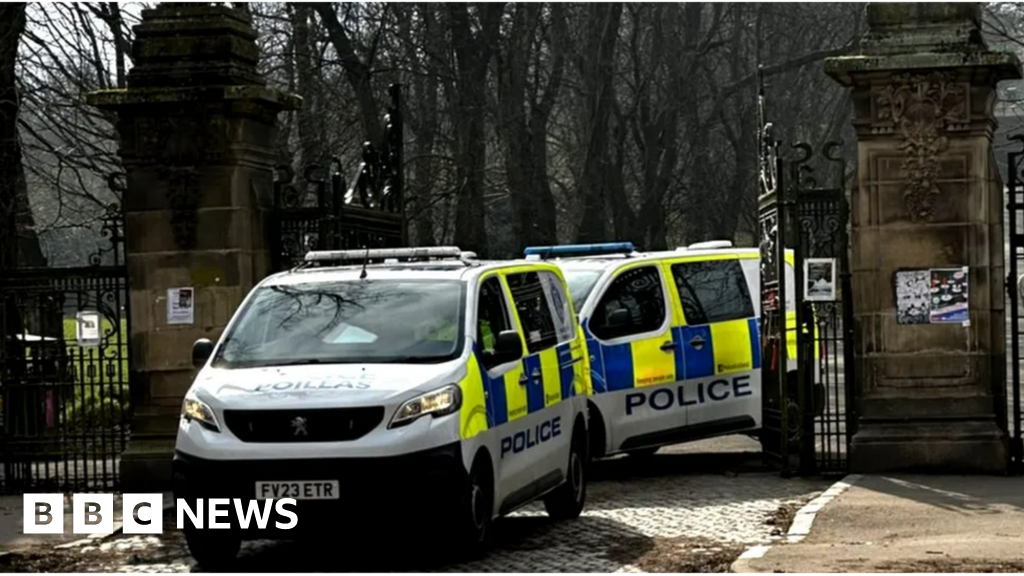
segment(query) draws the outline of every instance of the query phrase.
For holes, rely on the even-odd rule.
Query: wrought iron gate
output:
[[[844,184],[845,170],[841,158],[835,154],[841,144],[829,142],[818,159],[809,145],[799,144],[792,147],[802,155],[787,161],[779,155],[779,142],[772,137],[772,125],[765,120],[763,83],[759,95],[759,202],[761,309],[762,448],[766,462],[786,476],[795,473],[846,473],[848,448],[854,425],[852,338],[853,328],[848,258],[849,245],[847,231],[849,216]],[[837,173],[834,186],[819,187],[812,165],[814,159],[833,165]],[[807,281],[820,279],[823,270],[828,270],[828,280],[815,286],[819,293],[812,293]],[[806,278],[805,263],[814,270],[815,278]]]
[[[788,214],[784,196],[782,161],[778,153],[779,144],[772,135],[772,125],[765,120],[763,82],[758,99],[759,127],[758,137],[759,161],[759,183],[758,213],[760,248],[760,309],[762,416],[761,443],[766,462],[788,473],[791,459],[788,434],[790,413],[786,376],[787,353],[785,312],[788,287],[786,281],[785,251]]]
[[[0,492],[21,493],[28,491],[112,491],[118,488],[120,456],[129,436],[130,405],[129,400],[128,307],[127,271],[124,263],[122,214],[114,205],[103,219],[103,230],[111,245],[91,257],[91,266],[75,268],[6,269],[0,275],[0,399],[2,403],[0,427]]]
[[[845,163],[839,154],[841,143],[829,142],[818,157],[808,144],[799,144],[794,147],[804,154],[790,163],[797,232],[794,273],[797,292],[796,323],[797,329],[797,386],[800,435],[800,468],[802,473],[845,474],[847,470],[849,445],[856,421],[854,395],[853,327],[849,265],[849,244],[847,231],[849,212],[845,191]],[[823,161],[826,169],[832,168],[832,185],[821,186],[815,177],[812,165],[815,160]],[[807,278],[808,270],[815,277]]]
[[[377,147],[368,142],[364,144],[362,161],[350,186],[346,188],[341,171],[341,160],[335,159],[326,166],[307,166],[298,178],[291,166],[279,167],[275,175],[274,192],[275,209],[271,221],[272,266],[274,271],[284,270],[300,264],[309,250],[399,247],[406,243],[403,184],[403,128],[400,84],[390,86],[391,103],[385,117],[385,141]]]
[[[1020,339],[1023,319],[1021,293],[1024,283],[1019,280],[1024,266],[1024,174],[1024,135],[1014,135],[1009,138],[1019,143],[1021,148],[1007,154],[1007,259],[1008,271],[1006,282],[1009,304],[1007,335],[1009,347],[1007,362],[1007,390],[1006,422],[1010,440],[1011,468],[1017,472],[1024,472],[1024,442],[1022,438],[1021,389],[1022,349]]]

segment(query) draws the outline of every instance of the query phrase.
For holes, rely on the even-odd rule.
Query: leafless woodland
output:
[[[261,67],[268,83],[302,95],[304,108],[280,115],[279,160],[299,167],[337,157],[354,169],[363,140],[380,140],[387,85],[398,81],[405,86],[407,210],[411,237],[416,244],[453,243],[492,257],[513,256],[530,244],[578,241],[627,240],[652,250],[716,237],[752,244],[756,209],[757,68],[763,64],[769,115],[782,142],[844,140],[853,154],[848,95],[822,73],[821,59],[855,51],[865,28],[863,3],[689,3],[450,3],[234,3],[251,14],[262,53]],[[97,216],[123,192],[111,115],[87,106],[83,95],[92,90],[125,86],[131,60],[132,29],[145,3],[0,4],[0,265],[80,265],[99,241]],[[1019,38],[1018,5],[1004,3],[995,8],[1003,40]]]

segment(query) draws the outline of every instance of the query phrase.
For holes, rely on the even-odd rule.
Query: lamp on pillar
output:
[[[976,3],[870,3],[867,9],[868,30],[861,45],[861,54],[827,59],[824,70],[836,81],[851,88],[858,145],[858,184],[851,194],[851,266],[855,323],[858,425],[851,443],[850,469],[866,472],[905,469],[953,471],[1002,471],[1007,467],[1006,405],[1003,276],[1002,187],[991,149],[997,82],[1021,76],[1016,56],[990,51],[980,35],[981,6]],[[912,304],[926,302],[926,311]]]
[[[194,374],[190,353],[193,342],[201,338],[216,339],[241,300],[269,269],[265,213],[272,205],[274,133],[277,113],[300,105],[299,98],[267,87],[256,69],[259,53],[249,15],[241,10],[209,3],[164,3],[142,12],[132,47],[134,65],[127,78],[128,89],[100,91],[89,95],[90,104],[116,112],[121,158],[128,178],[124,196],[126,251],[131,302],[130,335],[132,407],[132,437],[121,463],[122,490],[164,490],[170,485],[170,467],[181,402]],[[185,315],[171,313],[181,303],[188,304]],[[173,302],[175,294],[192,294],[181,302]]]

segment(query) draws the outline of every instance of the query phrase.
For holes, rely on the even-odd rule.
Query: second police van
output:
[[[594,458],[616,454],[649,455],[667,445],[728,434],[745,434],[758,438],[762,420],[760,318],[760,254],[758,248],[734,248],[728,240],[696,244],[673,251],[637,253],[631,243],[532,247],[525,249],[526,258],[550,260],[564,270],[590,353],[594,393],[590,400],[591,453]],[[786,254],[788,372],[796,369],[794,263],[791,249]]]
[[[584,338],[559,268],[547,263],[520,261],[486,263],[453,247],[429,248],[310,252],[305,266],[265,278],[246,297],[216,344],[200,339],[193,348],[193,362],[201,368],[183,403],[173,465],[174,495],[193,504],[197,498],[296,499],[297,528],[340,537],[342,532],[382,534],[388,540],[404,529],[421,539],[437,536],[457,550],[481,550],[493,519],[540,499],[552,518],[577,518],[585,505],[587,460],[586,397],[592,386]],[[202,564],[222,564],[235,557],[242,539],[297,536],[290,530],[241,529],[232,512],[230,530],[196,529],[186,519],[185,534],[190,553]]]

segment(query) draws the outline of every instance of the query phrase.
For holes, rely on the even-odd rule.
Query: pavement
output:
[[[1024,572],[1024,477],[886,475],[857,477],[851,486],[827,503],[814,515],[808,535],[794,543],[780,543],[770,546],[762,557],[742,557],[732,565],[732,572],[784,572],[807,573],[840,572]]]

